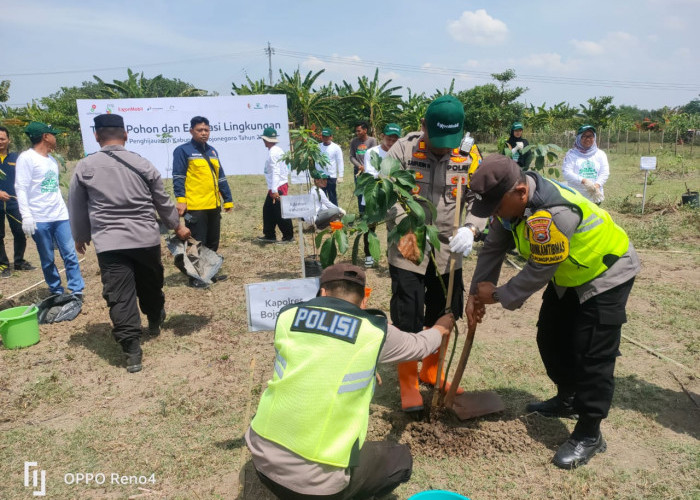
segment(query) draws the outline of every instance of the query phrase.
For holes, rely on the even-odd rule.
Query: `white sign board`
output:
[[[288,219],[297,218],[303,218],[310,217],[315,215],[315,209],[313,193],[302,195],[289,195],[280,197],[281,203],[281,210],[282,218]]]
[[[189,131],[191,117],[204,116],[209,120],[211,129],[209,144],[217,150],[225,175],[262,174],[268,151],[259,137],[268,125],[276,129],[280,140],[278,144],[286,152],[289,148],[289,134],[286,95],[248,95],[244,96],[226,96],[198,97],[76,100],[85,154],[90,154],[100,150],[94,136],[94,117],[105,112],[123,116],[128,136],[126,148],[137,153],[151,161],[164,177],[172,177],[173,150],[178,146],[191,140]]]
[[[276,322],[280,309],[287,305],[303,302],[315,297],[319,288],[319,277],[248,284],[245,285],[248,315],[248,321],[249,331],[274,330]]]
[[[656,170],[657,158],[655,157],[641,157],[640,162],[640,169],[643,170]]]

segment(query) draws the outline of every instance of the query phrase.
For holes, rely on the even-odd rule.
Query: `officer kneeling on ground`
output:
[[[257,472],[264,484],[280,498],[291,499],[313,498],[360,499],[388,494],[400,484],[409,480],[412,472],[412,458],[408,446],[387,441],[365,442],[377,363],[392,363],[420,359],[438,349],[443,335],[448,335],[455,323],[452,314],[441,316],[432,328],[414,334],[401,331],[389,324],[381,311],[365,309],[365,273],[361,268],[348,264],[337,264],[325,269],[320,279],[320,294],[310,301],[285,307],[281,310],[276,323],[274,343],[276,353],[273,376],[261,398],[257,412],[245,436]]]
[[[470,324],[482,321],[486,304],[500,303],[505,309],[516,310],[533,294],[546,285],[538,320],[537,344],[548,375],[557,387],[557,395],[547,401],[528,404],[527,411],[550,417],[579,417],[569,440],[560,446],[553,459],[555,466],[569,469],[585,464],[596,454],[607,450],[600,430],[601,420],[607,417],[613,395],[614,381],[613,374],[621,336],[621,325],[626,322],[625,306],[640,264],[638,257],[624,230],[614,223],[609,214],[576,191],[529,171],[523,173],[516,162],[504,156],[493,155],[486,158],[472,177],[470,187],[476,198],[472,210],[477,217],[493,216],[490,230],[478,259],[472,280],[466,310]],[[528,260],[523,270],[503,285],[496,287],[505,253],[515,245],[520,254]]]

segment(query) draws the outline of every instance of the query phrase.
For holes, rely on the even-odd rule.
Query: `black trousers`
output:
[[[9,262],[8,257],[5,251],[4,243],[5,229],[5,219],[7,218],[13,238],[14,253],[13,255],[15,264],[21,263],[24,257],[26,246],[26,237],[22,230],[21,219],[21,215],[17,207],[4,208],[4,203],[0,202],[0,265],[9,266]]]
[[[407,445],[384,441],[379,442],[365,442],[360,451],[359,462],[358,466],[352,470],[350,483],[345,489],[338,493],[331,495],[311,495],[297,493],[278,484],[259,472],[258,475],[265,486],[281,499],[288,500],[300,500],[304,499],[331,500],[366,499],[387,495],[402,483],[406,482],[410,479],[412,472],[412,457]]]
[[[425,276],[390,265],[389,269],[392,282],[392,295],[390,303],[390,314],[393,324],[401,330],[409,332],[420,332],[424,326],[431,327],[444,312],[446,303],[446,294],[443,290],[431,259],[428,265]],[[455,269],[451,309],[456,318],[462,317],[464,298],[464,286],[462,278],[462,269]],[[446,290],[449,282],[449,274],[444,274],[442,277]],[[428,254],[424,258],[429,259]]]
[[[293,239],[294,234],[293,225],[291,220],[282,218],[281,211],[281,204],[280,200],[273,200],[268,191],[263,207],[263,232],[265,237],[271,239],[276,239],[276,227],[279,227],[283,239],[288,240]],[[280,195],[286,194],[279,191]]]
[[[619,350],[621,327],[626,321],[625,307],[635,278],[591,298],[581,304],[574,288],[567,289],[560,300],[552,283],[548,285],[544,293],[538,321],[537,342],[541,357],[549,377],[556,384],[560,394],[574,395],[573,406],[580,416],[573,433],[576,438],[597,436],[601,420],[607,417],[614,391],[614,372],[616,357],[620,355]]]
[[[221,215],[221,207],[204,210],[188,210],[189,217],[185,217],[185,225],[190,229],[192,237],[196,240],[201,242],[206,247],[216,252],[218,250],[220,239]]]
[[[337,178],[327,178],[327,186],[323,190],[327,195],[330,202],[337,206],[338,206],[337,195]]]
[[[97,253],[103,287],[103,296],[110,309],[110,317],[113,324],[113,336],[117,342],[140,337],[142,332],[139,308],[152,321],[158,320],[165,301],[162,289],[164,281],[164,269],[161,262],[161,249],[159,245],[152,247],[109,251]]]

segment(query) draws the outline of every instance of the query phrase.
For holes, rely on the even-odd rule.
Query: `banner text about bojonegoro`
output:
[[[262,174],[268,151],[259,137],[267,126],[277,129],[280,145],[286,151],[289,146],[289,133],[285,95],[251,95],[236,96],[84,100],[77,100],[79,119],[86,155],[99,151],[99,146],[94,137],[94,116],[105,113],[120,114],[124,119],[128,135],[126,148],[139,154],[153,163],[164,177],[172,177],[172,153],[177,146],[191,140],[190,121],[193,116],[204,116],[209,120],[211,129],[209,143],[217,150],[226,175]]]

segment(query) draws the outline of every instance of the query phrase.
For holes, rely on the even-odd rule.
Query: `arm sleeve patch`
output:
[[[545,210],[541,210],[536,212],[527,219],[528,239],[530,244],[531,258],[534,262],[542,264],[555,264],[563,262],[569,256],[569,247],[570,243],[568,239],[556,226],[552,218],[552,214]]]

